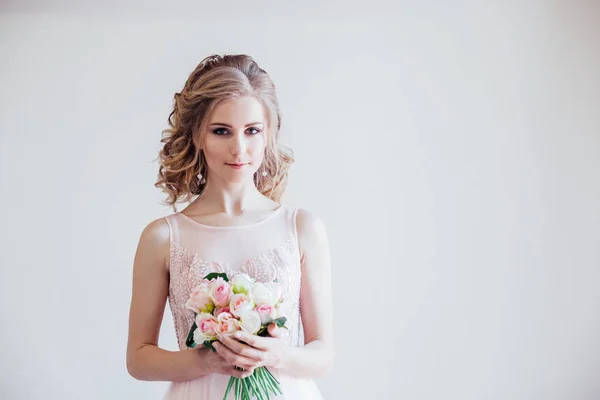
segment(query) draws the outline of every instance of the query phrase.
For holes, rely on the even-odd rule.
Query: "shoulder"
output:
[[[160,255],[166,258],[169,252],[170,246],[170,229],[168,224],[166,218],[162,217],[149,222],[144,228],[141,234],[140,241],[140,245],[149,252],[153,253],[156,256]]]
[[[148,240],[159,242],[168,242],[170,233],[169,226],[165,217],[161,217],[152,221],[145,226],[142,233],[142,237],[144,237]]]
[[[318,215],[308,210],[302,208],[298,208],[296,214],[296,227],[300,244],[304,249],[324,243],[327,239],[327,234],[324,222]]]

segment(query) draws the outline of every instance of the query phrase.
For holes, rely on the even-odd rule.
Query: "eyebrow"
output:
[[[219,123],[218,122],[210,124],[210,126],[217,126],[215,125],[222,126],[226,126],[224,127],[232,128],[232,126],[224,123]],[[252,122],[254,123],[250,123],[246,125],[244,126],[247,127],[254,125],[263,125],[263,122]]]

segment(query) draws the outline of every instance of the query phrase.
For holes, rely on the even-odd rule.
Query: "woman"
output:
[[[278,146],[280,117],[274,84],[266,73],[247,55],[214,55],[203,60],[189,77],[181,93],[177,93],[160,155],[159,179],[156,185],[169,195],[167,201],[175,213],[152,222],[143,230],[135,256],[127,354],[127,369],[136,380],[171,381],[165,399],[222,399],[230,377],[248,377],[258,366],[265,366],[279,380],[284,399],[318,399],[322,397],[312,379],[329,373],[333,363],[331,284],[328,240],[322,221],[306,210],[278,204],[287,181],[287,171],[294,159]],[[216,353],[202,346],[187,348],[185,341],[193,321],[193,312],[184,307],[191,290],[209,272],[244,273],[261,282],[277,281],[282,286],[288,329],[271,324],[268,337],[222,337],[215,343]],[[157,346],[160,327],[167,297],[172,312],[180,351],[167,351]],[[176,211],[175,203],[182,200],[191,203],[180,212]]]

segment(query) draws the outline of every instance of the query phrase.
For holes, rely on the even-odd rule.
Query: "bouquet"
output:
[[[268,336],[268,328],[269,323],[276,323],[278,327],[285,327],[286,317],[281,315],[281,310],[279,306],[283,301],[280,288],[276,282],[270,283],[257,282],[245,274],[237,274],[230,280],[226,273],[210,273],[198,285],[194,287],[185,306],[194,312],[194,322],[187,337],[186,346],[193,348],[202,344],[214,352],[213,342],[217,340],[217,335],[230,336],[241,330],[253,335]],[[268,400],[271,394],[282,394],[279,383],[266,367],[262,366],[255,369],[251,375],[243,379],[231,376],[224,396],[224,400],[233,387],[236,399],[249,400],[251,397]]]

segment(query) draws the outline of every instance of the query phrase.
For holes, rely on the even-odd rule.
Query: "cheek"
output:
[[[266,143],[265,138],[261,135],[252,140],[249,144],[248,148],[254,160],[262,160],[264,156],[264,152],[266,147]]]
[[[214,140],[208,138],[203,141],[203,152],[206,159],[209,164],[214,163],[214,162],[222,159],[224,153],[227,154],[227,149],[225,145],[224,146],[224,141]]]

